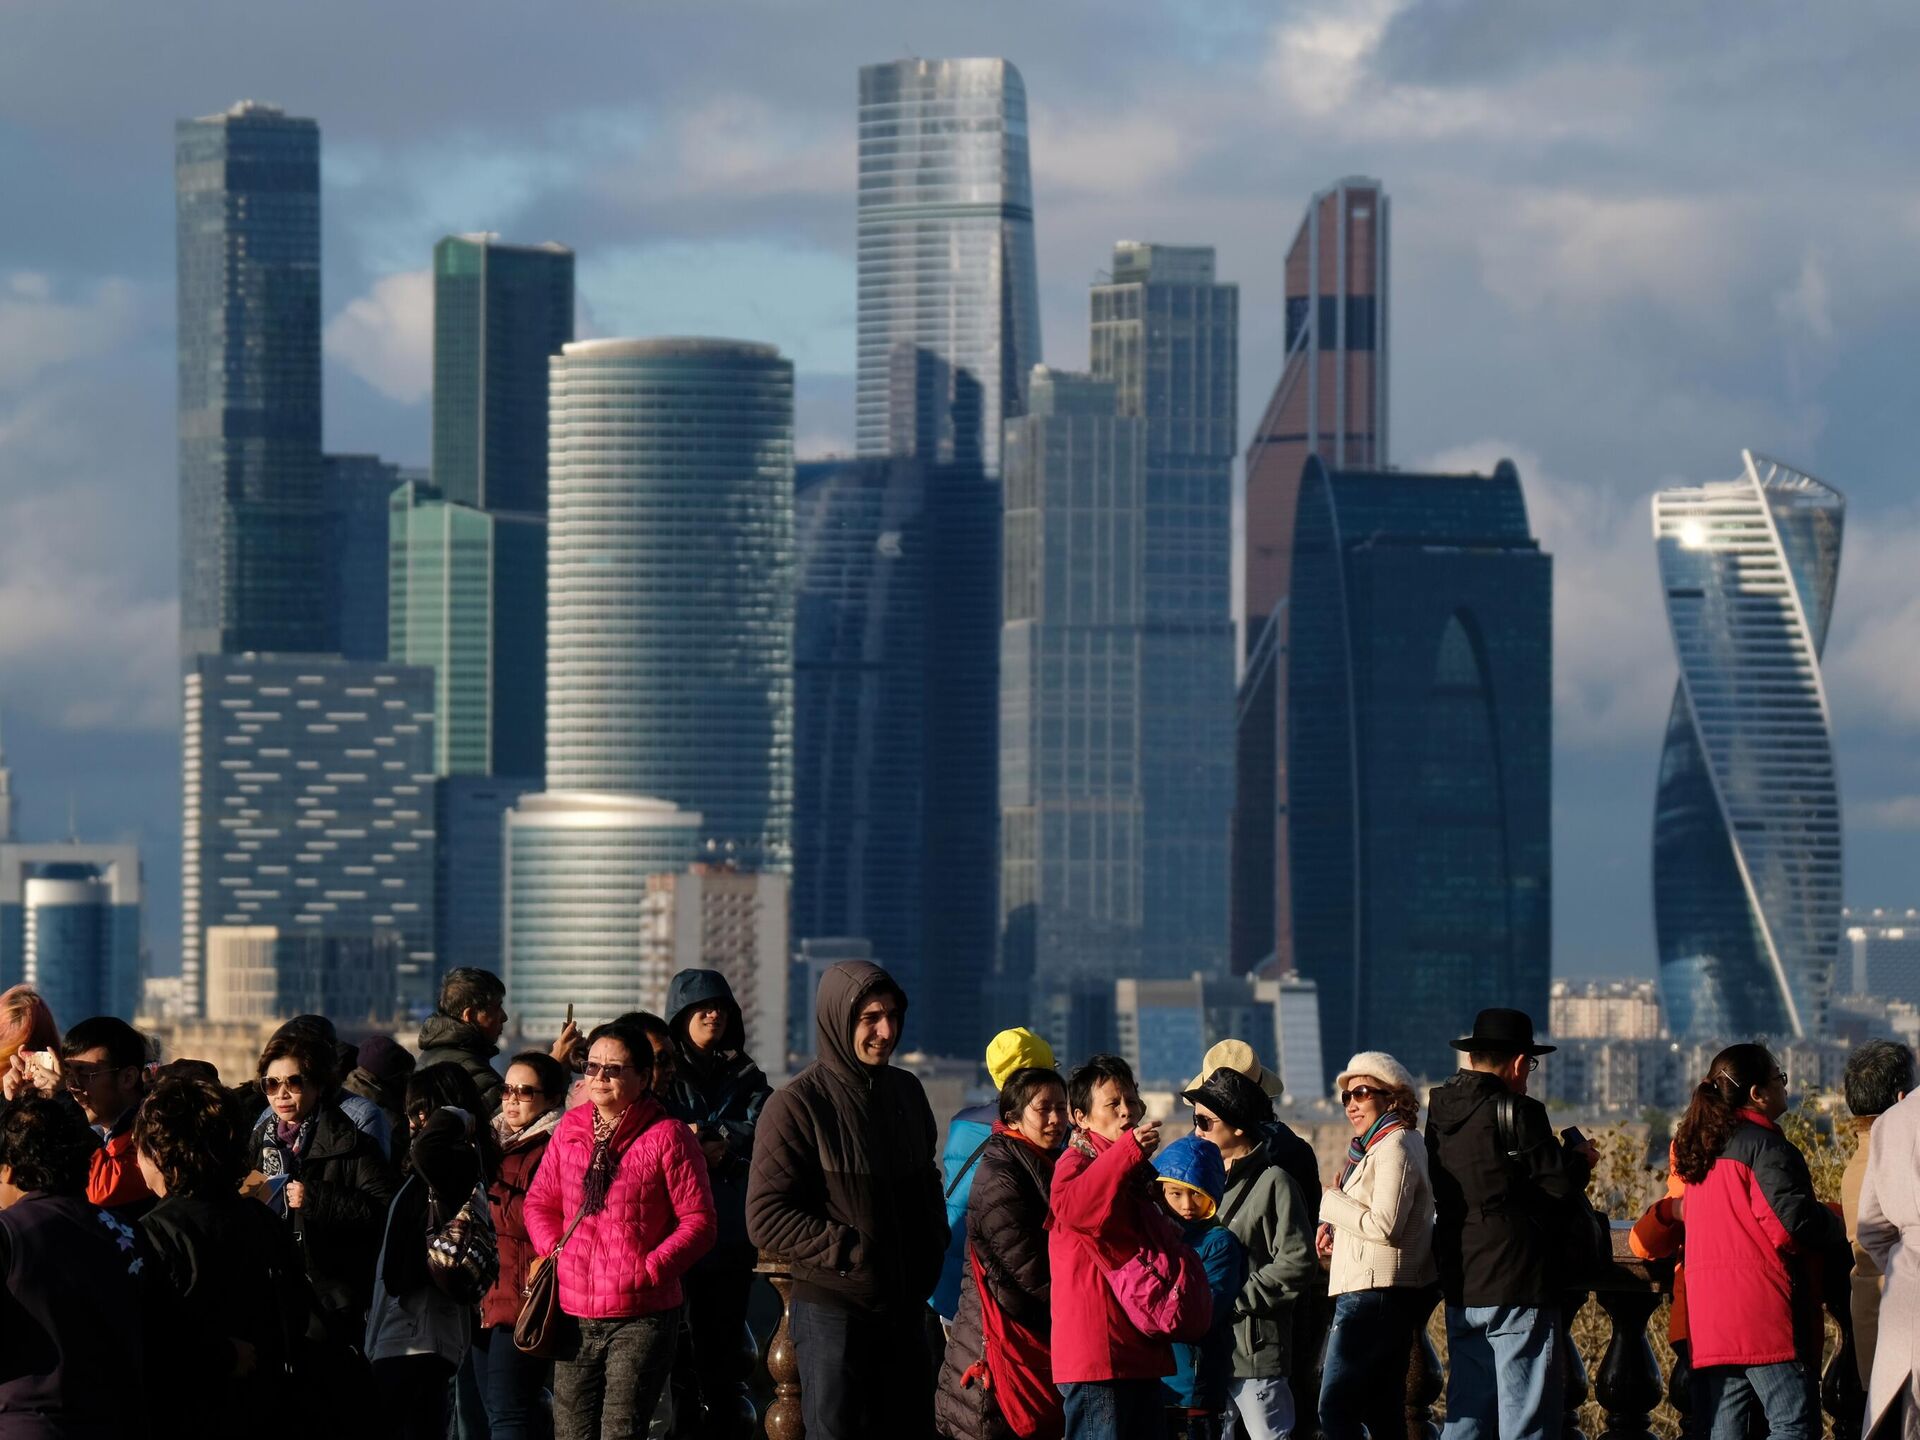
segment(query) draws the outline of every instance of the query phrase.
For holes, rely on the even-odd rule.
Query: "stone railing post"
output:
[[[1851,1277],[1843,1274],[1828,1282],[1824,1299],[1826,1311],[1839,1327],[1841,1343],[1825,1371],[1821,1387],[1822,1407],[1831,1420],[1833,1440],[1858,1440],[1864,1418],[1867,1397],[1859,1376],[1858,1355],[1851,1310]]]
[[[1599,1440],[1652,1440],[1651,1415],[1662,1399],[1662,1376],[1648,1337],[1648,1327],[1670,1283],[1671,1268],[1664,1264],[1650,1264],[1633,1256],[1628,1241],[1631,1227],[1617,1221],[1612,1233],[1613,1263],[1593,1280],[1593,1293],[1608,1321],[1608,1341],[1598,1369],[1595,1393],[1602,1410],[1602,1429]]]
[[[774,1398],[765,1415],[764,1432],[768,1440],[804,1440],[805,1431],[801,1399],[801,1388],[791,1331],[791,1296],[794,1280],[783,1261],[762,1251],[756,1270],[770,1281],[781,1301],[781,1316],[766,1349],[767,1370],[774,1387]]]
[[[1437,1294],[1417,1324],[1409,1357],[1405,1396],[1407,1440],[1438,1440],[1440,1430],[1433,1417],[1433,1406],[1441,1395],[1444,1377],[1441,1365],[1429,1331],[1433,1309],[1439,1303]]]

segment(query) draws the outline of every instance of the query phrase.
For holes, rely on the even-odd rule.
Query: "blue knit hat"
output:
[[[1222,1199],[1226,1184],[1225,1166],[1219,1148],[1195,1134],[1188,1134],[1177,1139],[1158,1151],[1152,1162],[1162,1182],[1176,1184],[1200,1194],[1209,1202],[1206,1214],[1210,1218]]]

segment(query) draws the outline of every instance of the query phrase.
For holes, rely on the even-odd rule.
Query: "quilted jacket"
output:
[[[651,1096],[641,1099],[643,1129],[621,1157],[602,1210],[583,1219],[562,1252],[557,1270],[560,1309],[575,1318],[623,1318],[671,1309],[683,1303],[682,1275],[714,1244],[718,1226],[704,1158],[687,1128],[669,1117]],[[556,1127],[524,1204],[526,1229],[536,1255],[551,1253],[580,1209],[593,1142],[593,1108],[589,1103],[568,1112]]]
[[[487,1186],[499,1257],[499,1275],[480,1306],[483,1327],[513,1326],[523,1304],[523,1289],[536,1253],[527,1231],[525,1202],[562,1112],[556,1109],[542,1114],[523,1131],[514,1132],[496,1115],[493,1130],[503,1152],[498,1173]]]
[[[1129,1379],[1158,1379],[1176,1372],[1172,1345],[1167,1339],[1142,1336],[1114,1298],[1104,1272],[1123,1264],[1171,1224],[1156,1224],[1155,1176],[1131,1129],[1116,1142],[1079,1130],[1055,1167],[1050,1199],[1049,1242],[1054,1377],[1056,1384]]]

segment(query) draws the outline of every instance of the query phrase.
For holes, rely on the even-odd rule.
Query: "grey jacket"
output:
[[[1244,1246],[1249,1276],[1234,1308],[1233,1376],[1236,1380],[1284,1378],[1290,1371],[1294,1302],[1318,1275],[1310,1231],[1315,1213],[1293,1179],[1271,1162],[1264,1148],[1233,1163],[1219,1213],[1226,1226]]]

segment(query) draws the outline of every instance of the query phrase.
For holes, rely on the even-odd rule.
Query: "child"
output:
[[[1162,1383],[1167,1404],[1169,1434],[1177,1440],[1218,1440],[1229,1401],[1228,1390],[1232,1369],[1234,1303],[1246,1280],[1246,1261],[1241,1243],[1215,1217],[1227,1178],[1219,1148],[1191,1133],[1169,1144],[1154,1160],[1162,1203],[1181,1224],[1184,1241],[1201,1259],[1213,1298],[1213,1324],[1203,1342],[1174,1344],[1177,1372]]]

